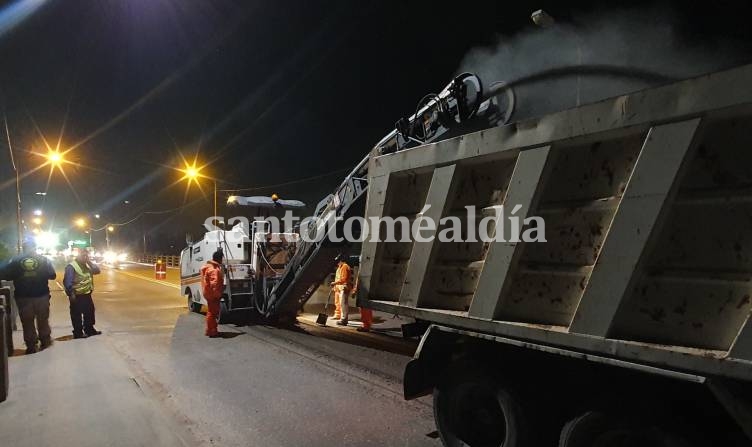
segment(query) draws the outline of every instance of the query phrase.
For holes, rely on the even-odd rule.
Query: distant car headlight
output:
[[[117,261],[117,256],[116,252],[108,251],[104,253],[103,258],[106,263],[112,263],[116,261]]]

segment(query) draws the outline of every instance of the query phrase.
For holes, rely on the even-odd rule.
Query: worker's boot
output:
[[[27,355],[37,353],[38,351],[37,345],[35,342],[34,344],[28,347],[27,348],[25,352]]]
[[[356,331],[361,332],[369,332],[371,331],[370,327],[365,327],[361,326],[361,327],[356,328]]]
[[[45,340],[41,341],[40,346],[40,350],[44,350],[50,347],[53,343],[54,342],[50,339],[51,340]]]
[[[335,323],[339,326],[347,326],[348,324],[348,320],[346,319],[342,319],[340,320],[339,320]]]
[[[74,333],[73,336],[74,339],[79,339],[88,338],[88,335],[83,333]]]
[[[92,327],[89,331],[88,329],[85,334],[89,337],[98,335],[102,334],[102,332],[97,330],[96,329]]]

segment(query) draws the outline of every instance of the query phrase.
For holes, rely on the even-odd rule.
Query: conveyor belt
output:
[[[335,270],[337,256],[348,252],[350,245],[346,242],[333,242],[328,236],[319,241],[315,242],[305,242],[301,239],[295,254],[287,265],[282,275],[263,303],[259,303],[259,312],[268,318],[274,315],[293,314],[298,312],[329,274]],[[327,207],[331,216],[333,209],[337,217],[337,233],[341,235],[343,222],[350,217],[356,215],[363,216],[365,209],[365,203],[368,189],[362,179],[354,178],[351,174],[340,189],[337,194],[333,195]],[[337,205],[337,196],[341,202]],[[326,215],[326,209],[322,215]]]

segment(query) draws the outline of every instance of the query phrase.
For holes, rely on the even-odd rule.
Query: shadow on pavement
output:
[[[418,345],[418,340],[397,338],[393,330],[387,329],[373,328],[370,333],[357,332],[355,326],[341,327],[334,326],[334,319],[329,317],[327,326],[320,326],[299,316],[294,320],[287,319],[271,320],[263,318],[253,311],[244,312],[238,311],[223,325],[235,328],[241,331],[245,328],[261,327],[291,332],[313,337],[323,338],[356,346],[364,347],[407,356],[413,356]],[[220,338],[233,338],[243,333],[228,333]],[[374,325],[383,322],[383,318],[374,317]]]
[[[241,335],[243,334],[239,332],[220,332],[218,333],[219,337],[217,338],[227,339],[231,339]]]

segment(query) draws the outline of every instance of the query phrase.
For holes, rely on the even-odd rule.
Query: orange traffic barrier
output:
[[[162,259],[158,259],[154,266],[155,274],[155,278],[158,280],[165,280],[166,278],[166,269],[167,265],[166,264]]]

